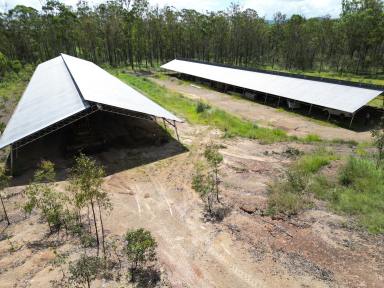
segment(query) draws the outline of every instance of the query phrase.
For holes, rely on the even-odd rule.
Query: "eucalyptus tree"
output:
[[[81,209],[85,207],[91,207],[97,245],[97,252],[99,256],[100,241],[97,220],[99,218],[101,229],[102,243],[104,255],[105,255],[104,228],[102,217],[102,209],[111,209],[110,199],[107,194],[102,188],[103,178],[105,174],[104,168],[100,165],[98,165],[96,161],[82,154],[75,158],[75,164],[71,171],[70,189],[74,194],[74,203],[79,211],[79,216],[81,213]],[[99,212],[98,218],[96,214],[96,206],[98,206]]]

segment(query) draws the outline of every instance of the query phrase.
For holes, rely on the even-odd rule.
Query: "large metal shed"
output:
[[[25,145],[93,113],[100,110],[153,121],[159,118],[170,123],[176,130],[176,122],[181,122],[181,120],[136,90],[127,85],[101,68],[91,62],[67,55],[63,54],[57,57],[38,65],[29,83],[7,125],[0,139],[0,149],[6,146],[11,145],[10,161],[12,169],[13,151]]]
[[[253,91],[265,93],[265,96],[272,95],[279,98],[283,98],[308,104],[311,110],[313,105],[326,108],[329,114],[341,112],[351,116],[351,124],[357,111],[369,102],[381,94],[384,89],[371,85],[365,85],[350,83],[343,81],[331,83],[322,79],[308,79],[283,75],[286,73],[270,73],[258,71],[252,71],[244,69],[240,69],[207,63],[203,63],[195,61],[188,61],[176,59],[161,66],[162,68],[179,73],[193,76],[204,79]]]

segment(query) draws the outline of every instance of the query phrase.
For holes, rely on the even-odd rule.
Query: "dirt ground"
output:
[[[174,77],[170,77],[165,79],[150,78],[155,82],[167,88],[182,94],[193,99],[203,99],[214,106],[251,121],[255,121],[263,126],[278,128],[286,131],[289,135],[304,136],[311,134],[315,134],[319,136],[323,139],[331,140],[336,139],[362,141],[369,141],[371,136],[369,131],[358,132],[340,127],[333,127],[330,125],[323,125],[315,121],[310,121],[310,118],[293,113],[289,113],[282,111],[270,106],[261,104],[251,101],[234,97],[225,93],[221,93],[204,87],[198,84],[188,84],[188,82],[183,82]]]
[[[105,165],[113,168],[105,179],[104,188],[110,195],[114,209],[105,219],[108,237],[122,237],[129,228],[144,227],[152,232],[159,244],[158,251],[159,261],[168,282],[168,287],[357,287],[384,287],[384,237],[369,235],[363,232],[351,229],[349,224],[352,220],[329,212],[325,203],[317,202],[316,207],[288,220],[274,219],[261,215],[266,206],[267,185],[278,178],[294,159],[286,151],[290,146],[305,152],[314,148],[310,145],[291,143],[280,143],[269,145],[262,145],[255,141],[240,139],[223,139],[218,131],[202,126],[194,126],[184,123],[179,125],[180,141],[189,149],[183,152],[174,141],[161,145],[132,149],[117,148],[97,154],[97,159],[102,160]],[[55,257],[49,244],[58,240],[56,235],[48,237],[46,224],[40,222],[37,214],[26,219],[20,209],[24,199],[21,193],[23,185],[8,188],[6,202],[9,207],[12,225],[7,228],[1,221],[0,258],[0,287],[49,287],[52,280],[60,280],[60,271],[50,263]],[[191,187],[191,181],[195,163],[200,159],[205,145],[212,141],[222,144],[221,154],[225,157],[220,171],[222,200],[230,211],[223,221],[215,223],[205,221],[203,217],[203,204]],[[70,251],[71,255],[76,255],[80,248],[74,243],[62,243],[56,248],[62,251]],[[116,283],[104,280],[94,281],[93,287],[122,287]],[[346,146],[333,146],[340,153],[350,153],[350,148]],[[64,188],[67,181],[62,181],[57,184]],[[119,168],[121,163],[129,163],[126,168]],[[161,160],[155,160],[159,154]]]

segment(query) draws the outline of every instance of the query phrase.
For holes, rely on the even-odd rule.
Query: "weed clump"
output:
[[[332,160],[336,160],[337,158],[333,153],[323,148],[319,148],[311,154],[307,154],[303,156],[289,168],[285,175],[284,179],[275,183],[270,186],[270,192],[268,212],[270,215],[281,214],[289,216],[296,214],[303,209],[310,208],[313,204],[310,193],[311,186],[314,174],[318,172],[323,167],[328,165]]]

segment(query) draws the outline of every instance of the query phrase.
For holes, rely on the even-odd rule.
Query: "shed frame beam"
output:
[[[50,126],[33,134],[15,142],[11,145],[13,145],[15,149],[20,148],[43,137],[48,135],[56,131],[77,121],[81,119],[90,115],[99,110],[97,106],[93,105],[87,109],[69,117]]]

